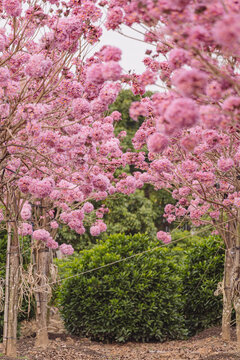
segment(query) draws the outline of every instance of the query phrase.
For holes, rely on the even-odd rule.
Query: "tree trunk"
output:
[[[240,351],[240,300],[238,297],[238,299],[235,303],[234,305],[236,313],[236,328],[237,342],[237,346]]]
[[[16,357],[17,353],[16,343],[17,341],[17,327],[18,305],[19,274],[19,249],[17,229],[15,225],[13,231],[13,236],[11,236],[11,229],[9,224],[8,227],[8,245],[7,250],[6,273],[5,298],[4,325],[4,330],[3,332],[4,336],[3,340],[4,352],[6,356],[12,357]]]
[[[37,329],[35,346],[43,348],[47,347],[49,343],[48,332],[48,309],[49,289],[47,285],[49,273],[49,250],[46,248],[41,248],[36,255],[36,266],[37,270],[35,274],[38,286],[42,288],[35,292],[36,303],[37,307],[36,308],[36,321]]]
[[[230,249],[227,249],[225,253],[224,273],[223,286],[223,302],[222,323],[222,339],[225,341],[229,341],[231,337],[230,332],[231,328],[231,324],[232,304],[232,280],[231,282],[233,264],[232,257],[230,251]]]
[[[240,224],[237,224],[236,231],[236,245],[235,250],[236,248],[234,265],[233,286],[233,292],[234,306],[236,313],[236,326],[237,342],[237,346],[240,351]]]

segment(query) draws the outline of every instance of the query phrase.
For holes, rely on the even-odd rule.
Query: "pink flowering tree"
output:
[[[144,94],[147,85],[154,84],[162,89],[150,98],[146,98],[132,105],[131,115],[136,121],[140,115],[147,117],[145,121],[137,132],[133,141],[136,149],[140,149],[147,143],[151,164],[147,173],[141,175],[141,179],[155,184],[157,188],[169,188],[178,202],[176,207],[168,206],[166,210],[166,216],[169,222],[182,216],[187,217],[196,225],[211,222],[223,238],[227,247],[225,269],[224,292],[223,338],[230,339],[230,303],[234,303],[236,311],[238,342],[240,338],[239,324],[240,320],[238,283],[239,273],[239,187],[239,122],[240,108],[239,65],[240,56],[239,49],[240,5],[238,1],[231,0],[194,2],[190,0],[152,0],[148,1],[126,0],[101,1],[101,5],[107,9],[106,27],[123,33],[122,24],[135,29],[138,39],[152,45],[152,50],[148,50],[144,62],[146,69],[142,74],[135,74],[125,77],[135,94]],[[161,233],[157,236],[165,241],[170,241],[166,234]],[[227,269],[232,269],[231,276]],[[228,226],[222,225],[226,221]]]
[[[165,217],[169,223],[178,219],[189,219],[194,226],[199,226],[210,223],[222,237],[226,246],[225,268],[222,289],[224,302],[222,324],[222,334],[225,341],[230,339],[230,326],[232,306],[236,309],[237,323],[238,328],[239,310],[239,295],[238,291],[239,277],[239,192],[239,156],[240,144],[237,136],[214,130],[204,129],[197,127],[189,131],[185,131],[179,139],[173,139],[167,148],[159,155],[149,154],[155,158],[150,165],[148,174],[150,179],[156,187],[167,187],[172,190],[172,194],[176,201],[175,206],[169,204],[165,208]],[[151,149],[151,140],[148,145]]]
[[[1,17],[5,24],[0,30],[1,136],[0,151],[1,191],[0,195],[1,207],[0,218],[8,227],[8,249],[5,300],[4,341],[5,353],[10,356],[16,356],[17,307],[19,291],[21,262],[19,236],[31,236],[32,242],[34,290],[37,303],[37,320],[38,324],[37,345],[47,346],[47,307],[51,253],[59,247],[55,239],[59,225],[64,224],[79,234],[84,234],[86,224],[91,226],[90,231],[94,237],[106,229],[102,216],[107,209],[94,209],[91,200],[100,201],[117,192],[130,194],[143,185],[140,171],[130,176],[116,177],[115,169],[136,163],[140,170],[146,169],[143,154],[122,153],[120,141],[114,134],[114,123],[120,120],[120,114],[116,111],[107,116],[104,115],[110,104],[114,102],[121,88],[120,82],[122,75],[119,63],[122,51],[107,45],[91,57],[87,56],[88,46],[99,40],[102,32],[98,24],[102,13],[93,1],[71,1],[67,4],[57,0],[32,2],[16,0],[4,0],[1,5]],[[62,244],[59,249],[66,255],[71,255],[73,251],[72,245]],[[95,212],[95,223],[89,224],[88,214]]]

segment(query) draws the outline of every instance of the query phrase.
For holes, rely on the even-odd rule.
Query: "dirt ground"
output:
[[[221,340],[219,327],[215,327],[207,330],[186,341],[174,341],[162,343],[150,343],[140,344],[131,342],[123,345],[98,343],[88,340],[90,339],[73,337],[66,334],[49,334],[50,340],[49,347],[44,351],[34,347],[34,337],[21,338],[18,343],[18,356],[15,360],[108,360],[186,360],[184,359],[193,360],[201,359],[204,360],[240,360],[240,352],[236,353],[236,341],[224,342]],[[1,354],[0,359],[5,360],[11,360]],[[235,338],[235,334],[233,329],[233,338]]]

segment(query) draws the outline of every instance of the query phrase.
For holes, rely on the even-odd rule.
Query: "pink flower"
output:
[[[27,202],[25,202],[22,208],[21,213],[21,218],[24,220],[29,220],[31,217],[31,205]]]
[[[171,223],[176,220],[176,216],[172,215],[171,215],[167,217],[167,222],[170,223]]]
[[[86,80],[90,83],[98,84],[102,84],[104,81],[102,71],[102,65],[100,64],[92,64],[87,70],[86,76]]]
[[[223,110],[228,111],[240,110],[240,97],[236,96],[230,96],[224,101],[222,106]]]
[[[92,226],[90,228],[90,233],[92,236],[96,236],[100,235],[101,231],[100,226],[96,225]]]
[[[108,30],[112,29],[113,30],[117,28],[118,28],[122,21],[123,17],[123,12],[121,8],[119,7],[115,7],[108,12],[107,20],[105,24],[105,25]]]
[[[71,217],[70,213],[64,212],[62,214],[61,212],[60,218],[62,222],[67,223],[70,221]]]
[[[199,171],[195,173],[195,178],[200,181],[198,182],[206,183],[206,185],[210,185],[209,186],[214,184],[215,180],[215,176],[213,172],[209,171]]]
[[[191,134],[189,135],[187,135],[182,138],[180,142],[182,148],[187,151],[193,151],[193,150],[197,144],[198,142],[198,140],[196,136]]]
[[[81,119],[81,117],[82,117],[90,112],[91,108],[90,104],[86,99],[81,98],[77,98],[72,101],[72,106],[73,112],[72,110],[73,116],[77,119]]]
[[[39,78],[43,77],[47,75],[52,66],[52,62],[51,60],[47,58],[47,59],[41,54],[36,54],[32,56],[31,56],[26,66],[25,71],[26,75],[27,75],[34,78]]]
[[[169,145],[169,141],[167,137],[159,133],[154,133],[149,137],[147,141],[148,149],[151,152],[156,153],[160,153]]]
[[[71,245],[63,244],[61,245],[60,246],[60,250],[63,255],[72,255],[74,251],[73,247]]]
[[[235,15],[236,14],[227,14],[222,18],[218,21],[217,21],[212,30],[215,41],[220,45],[221,45],[226,48],[236,52],[239,53],[239,48],[240,42],[239,38],[240,28],[240,18],[239,14]]]
[[[23,236],[32,235],[33,233],[32,225],[28,223],[22,223],[20,226],[18,233],[19,231],[19,235]]]
[[[171,236],[170,234],[163,231],[159,231],[157,234],[157,239],[162,241],[165,244],[167,244],[171,242]]]
[[[102,68],[102,73],[104,80],[113,80],[111,81],[119,80],[121,73],[122,70],[120,65],[115,61],[111,61],[104,64],[104,66]]]
[[[217,100],[221,98],[222,94],[222,89],[220,84],[216,81],[213,81],[209,83],[206,88],[206,92],[207,96],[211,97],[212,99]]]
[[[2,209],[0,209],[0,221],[1,223],[4,219],[4,215]]]
[[[53,229],[57,229],[59,226],[57,222],[56,221],[52,221],[50,224],[51,228]]]
[[[211,105],[204,105],[200,107],[200,113],[201,121],[205,128],[210,129],[219,127],[219,126],[223,120],[224,122],[224,117],[222,113],[220,112],[218,107]]]
[[[32,178],[28,176],[23,176],[25,177],[20,178],[18,182],[18,186],[22,193],[28,193],[29,191],[29,187],[33,179]]]
[[[182,208],[184,207],[178,207],[180,208],[176,208],[175,213],[177,217],[180,217],[185,216],[186,212],[187,212],[186,209]]]
[[[179,188],[179,195],[185,197],[189,195],[191,193],[191,189],[190,188],[185,186],[186,187]]]
[[[34,240],[47,242],[49,238],[51,238],[50,234],[47,230],[43,229],[38,229],[33,232],[32,236]]]
[[[120,84],[108,82],[110,83],[106,83],[102,88],[99,95],[100,100],[105,104],[109,105],[115,101],[120,90],[120,86],[118,85]]]
[[[5,67],[0,67],[0,84],[3,88],[5,85],[5,88],[8,84],[8,80],[10,79],[10,75],[9,70]]]
[[[94,206],[89,202],[86,202],[83,206],[83,211],[86,213],[90,213],[94,210]]]
[[[100,51],[101,56],[103,59],[103,61],[107,62],[112,61],[116,61],[114,62],[121,60],[121,56],[122,52],[119,48],[112,46],[103,46]]]
[[[234,200],[234,204],[235,206],[240,208],[240,197],[235,197]]]
[[[192,46],[199,47],[203,44],[206,43],[207,43],[211,40],[209,32],[204,26],[198,25],[194,25],[196,26],[192,26],[189,30],[189,39],[188,37],[189,42]]]
[[[200,93],[204,92],[207,84],[208,76],[203,72],[196,69],[187,70],[185,69],[180,69],[182,70],[177,70],[174,74],[172,80],[173,85],[175,85],[179,91],[180,91],[183,96],[191,96]]]
[[[150,164],[151,168],[161,174],[163,172],[164,172],[168,173],[172,171],[173,167],[172,163],[166,158],[160,158],[162,159],[155,160]]]
[[[100,226],[99,227],[101,231],[101,232],[105,232],[107,230],[107,226],[102,220],[98,220],[96,224],[98,225],[96,226]]]
[[[240,148],[238,148],[234,156],[234,161],[235,159],[236,163],[240,163]]]
[[[53,189],[55,185],[55,183],[53,179],[49,177],[50,178],[45,178],[42,180],[37,180],[33,179],[29,187],[29,192],[35,196],[39,198],[43,198],[49,196]]]
[[[181,67],[183,65],[188,63],[190,59],[189,53],[185,50],[180,48],[178,48],[171,50],[169,53],[169,64],[171,68],[172,69],[174,70]]]
[[[174,129],[179,129],[188,128],[194,126],[198,122],[199,116],[199,111],[195,101],[192,100],[188,98],[180,98],[172,101],[170,105],[168,107],[164,115],[166,119],[173,128]]]
[[[95,188],[102,191],[106,190],[109,186],[110,185],[110,181],[109,181],[108,177],[102,174],[100,174],[96,176],[93,179],[93,184]]]
[[[146,70],[146,71],[142,73],[141,78],[141,83],[145,86],[152,84],[154,84],[156,82],[157,78],[156,74],[149,69]]]
[[[167,214],[172,214],[170,213],[174,212],[175,208],[174,205],[170,204],[167,204],[164,209],[164,212]]]
[[[46,246],[51,249],[56,249],[58,248],[58,244],[55,240],[54,241],[52,237],[49,237],[46,243]]]
[[[198,168],[198,164],[194,161],[190,160],[185,160],[187,161],[182,162],[181,167],[183,171],[184,172],[191,173],[195,172]]]
[[[216,211],[213,211],[209,213],[210,217],[217,220],[218,218],[219,220],[220,213],[217,209]]]
[[[113,111],[111,114],[111,118],[112,117],[114,121],[120,121],[121,117],[121,113],[117,111]]]
[[[5,34],[4,30],[1,29],[0,32],[0,51],[3,51],[5,48],[7,44],[7,38]]]
[[[224,172],[226,172],[230,170],[234,165],[234,163],[233,159],[229,158],[224,158],[222,157],[218,160],[217,165],[219,169],[220,170]]]
[[[19,0],[3,0],[3,5],[5,10],[7,14],[11,16],[16,17],[20,15],[22,10],[21,3],[21,1]]]

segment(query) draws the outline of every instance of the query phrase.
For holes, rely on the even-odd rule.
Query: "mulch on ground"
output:
[[[34,338],[30,337],[18,340],[18,356],[15,360],[94,360],[200,360],[240,360],[240,352],[238,353],[236,347],[236,341],[223,342],[220,335],[221,328],[215,327],[204,331],[191,339],[184,341],[174,341],[162,343],[142,343],[144,344],[130,342],[122,345],[116,344],[107,344],[95,342],[85,338],[72,337],[67,334],[49,334],[50,340],[50,344],[46,350],[38,349],[34,347]],[[0,359],[5,360],[11,360],[2,355]],[[233,329],[233,340],[235,337],[235,332]]]

